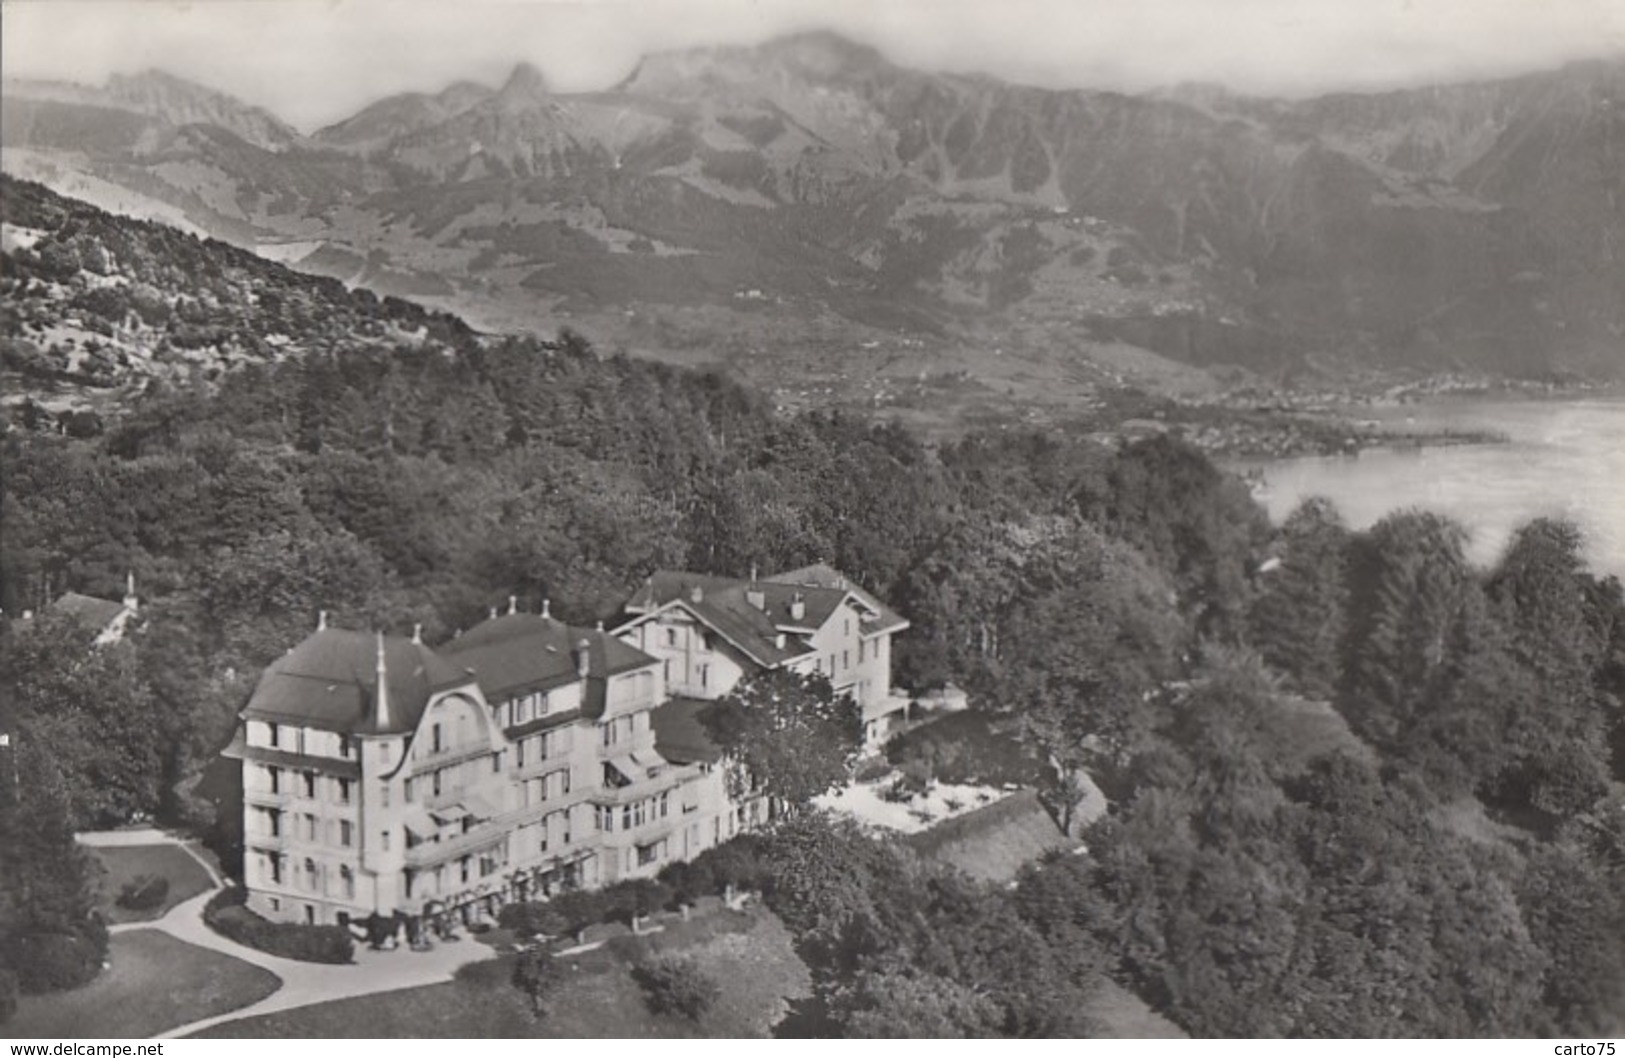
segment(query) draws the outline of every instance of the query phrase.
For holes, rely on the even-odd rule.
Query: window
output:
[[[414,802],[415,798],[415,791],[414,780],[410,779],[405,780],[404,791],[405,801],[409,804]]]
[[[341,820],[339,823],[339,844],[343,847],[351,847],[353,842],[353,824],[347,820]]]
[[[273,748],[279,748],[280,744],[279,725],[274,723],[267,724],[269,746]]]
[[[391,756],[391,745],[387,742],[378,743],[378,757],[381,764],[388,764]]]
[[[633,827],[632,806],[623,806],[621,818],[621,826],[622,830],[629,830]]]
[[[500,773],[502,762],[500,751],[492,754],[491,757],[492,773]]]
[[[339,796],[339,803],[348,805],[351,801],[351,780],[344,778],[340,778],[337,780]]]
[[[385,829],[380,832],[381,850],[385,852],[390,851],[392,834],[391,830]]]
[[[471,857],[464,857],[459,861],[460,875],[461,882],[466,883],[470,881],[470,875]]]
[[[347,734],[341,734],[339,738],[339,746],[340,756],[347,759],[352,755],[352,738]]]
[[[607,747],[614,745],[617,741],[617,736],[615,724],[611,721],[601,725],[602,733],[603,745]]]
[[[305,886],[314,892],[318,887],[317,867],[311,858],[306,858],[303,862],[303,868],[305,876]]]
[[[391,789],[387,783],[380,786],[380,806],[386,808],[390,807],[391,803]]]
[[[306,813],[303,818],[304,827],[303,827],[305,839],[312,842],[317,841],[317,819],[314,814]]]
[[[266,811],[268,822],[268,830],[271,837],[281,837],[281,812],[277,810],[272,809]]]
[[[266,856],[266,861],[270,878],[273,884],[283,884],[283,868],[282,857],[275,853],[271,853]]]
[[[666,629],[667,645],[674,647],[678,645],[678,633],[676,629],[672,628]]]
[[[317,920],[317,915],[315,905],[305,904],[304,908],[306,923],[308,925],[315,925]]]
[[[269,788],[271,793],[278,794],[282,792],[282,769],[274,767],[268,767],[266,770],[269,780]]]
[[[342,865],[340,871],[341,881],[343,889],[343,895],[348,899],[354,899],[355,895],[355,880],[353,872],[348,865]]]
[[[442,791],[442,770],[438,769],[431,773],[432,789],[432,795],[437,797],[441,795]]]
[[[315,773],[310,771],[306,771],[302,773],[302,780],[303,796],[308,799],[314,799],[316,796],[316,783],[317,777]]]
[[[442,736],[442,729],[441,724],[436,723],[432,725],[431,734],[431,752],[438,753],[443,749]]]
[[[709,665],[702,663],[697,666],[700,686],[704,688],[708,687],[708,683]]]
[[[851,634],[850,619],[846,618],[843,622],[843,635],[849,638]]]
[[[848,650],[842,650],[842,667],[846,669],[850,669],[850,658]]]
[[[281,909],[281,899],[276,897],[271,897],[269,900],[269,908],[274,912],[279,912]]]
[[[571,789],[571,772],[567,769],[561,772],[561,794],[568,794]]]
[[[666,818],[668,813],[669,801],[669,793],[663,793],[659,796],[658,803],[658,814],[660,818]]]
[[[862,664],[865,660],[865,651],[866,643],[860,639],[859,644],[859,663]]]

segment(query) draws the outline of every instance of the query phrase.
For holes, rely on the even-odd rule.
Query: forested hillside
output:
[[[0,510],[4,730],[19,732],[18,785],[0,781],[0,838],[21,854],[0,859],[0,932],[13,967],[47,935],[94,948],[97,934],[73,892],[67,828],[113,824],[145,811],[211,828],[214,809],[195,784],[225,741],[259,669],[299,640],[325,608],[334,624],[451,636],[510,595],[576,622],[607,618],[652,569],[676,566],[736,575],[824,560],[848,572],[914,622],[896,657],[896,681],[916,689],[958,680],[990,724],[1045,772],[1043,798],[1065,820],[1085,772],[1111,797],[1113,811],[1085,836],[1091,852],[1037,867],[1014,893],[993,895],[810,815],[762,846],[759,878],[816,975],[826,1030],[1039,1034],[1090,1031],[1074,1007],[1108,973],[1196,1035],[1546,1035],[1625,1029],[1625,800],[1620,793],[1625,594],[1582,568],[1574,530],[1560,522],[1529,525],[1492,570],[1465,562],[1460,528],[1424,512],[1399,512],[1367,532],[1350,532],[1326,504],[1310,504],[1275,531],[1242,485],[1167,437],[1120,446],[1034,433],[982,435],[931,448],[906,432],[824,413],[786,417],[719,376],[597,355],[585,338],[473,340],[452,320],[432,344],[387,331],[351,337],[334,314],[366,297],[333,292],[295,335],[305,354],[152,387],[95,437],[8,429]],[[138,578],[145,628],[124,643],[90,652],[81,629],[55,618],[14,619],[67,589],[115,597],[127,571]],[[226,250],[153,230],[118,255],[211,282],[230,267]],[[1295,740],[1292,706],[1332,702],[1346,738],[1306,749]],[[231,284],[214,288],[221,315],[254,313]]]

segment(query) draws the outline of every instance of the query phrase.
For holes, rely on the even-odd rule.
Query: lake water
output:
[[[1370,413],[1397,427],[1497,431],[1510,439],[1504,444],[1408,449],[1371,449],[1349,457],[1307,457],[1243,465],[1263,471],[1262,500],[1277,523],[1307,496],[1324,495],[1333,500],[1350,526],[1362,530],[1393,510],[1415,506],[1450,516],[1470,530],[1469,557],[1483,566],[1495,561],[1515,528],[1540,515],[1563,516],[1579,524],[1587,538],[1587,557],[1595,570],[1625,577],[1625,400],[1503,402],[1455,401],[1406,406]]]

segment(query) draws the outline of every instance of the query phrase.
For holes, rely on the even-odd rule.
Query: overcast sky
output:
[[[827,27],[869,43],[904,65],[985,73],[1032,84],[1137,90],[1191,81],[1217,82],[1246,91],[1297,94],[1333,89],[1380,87],[1520,72],[1583,57],[1625,53],[1625,0],[614,0],[193,0],[3,0],[3,65],[7,77],[47,77],[99,84],[111,73],[158,67],[233,93],[308,131],[393,91],[437,89],[462,77],[498,84],[517,60],[534,62],[560,92],[613,85],[645,52],[703,44],[751,43],[797,29]]]

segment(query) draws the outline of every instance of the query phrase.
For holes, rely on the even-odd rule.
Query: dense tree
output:
[[[1259,646],[1266,660],[1306,694],[1324,698],[1333,694],[1339,677],[1339,655],[1345,630],[1348,589],[1346,559],[1351,536],[1331,502],[1319,497],[1305,500],[1285,521],[1275,536],[1275,565],[1266,567],[1260,588],[1248,612],[1248,639]]]
[[[750,780],[787,811],[794,813],[847,779],[863,740],[862,720],[857,705],[847,695],[836,696],[827,679],[819,675],[804,676],[780,667],[747,679],[702,715],[702,723],[726,754],[742,765]]]

